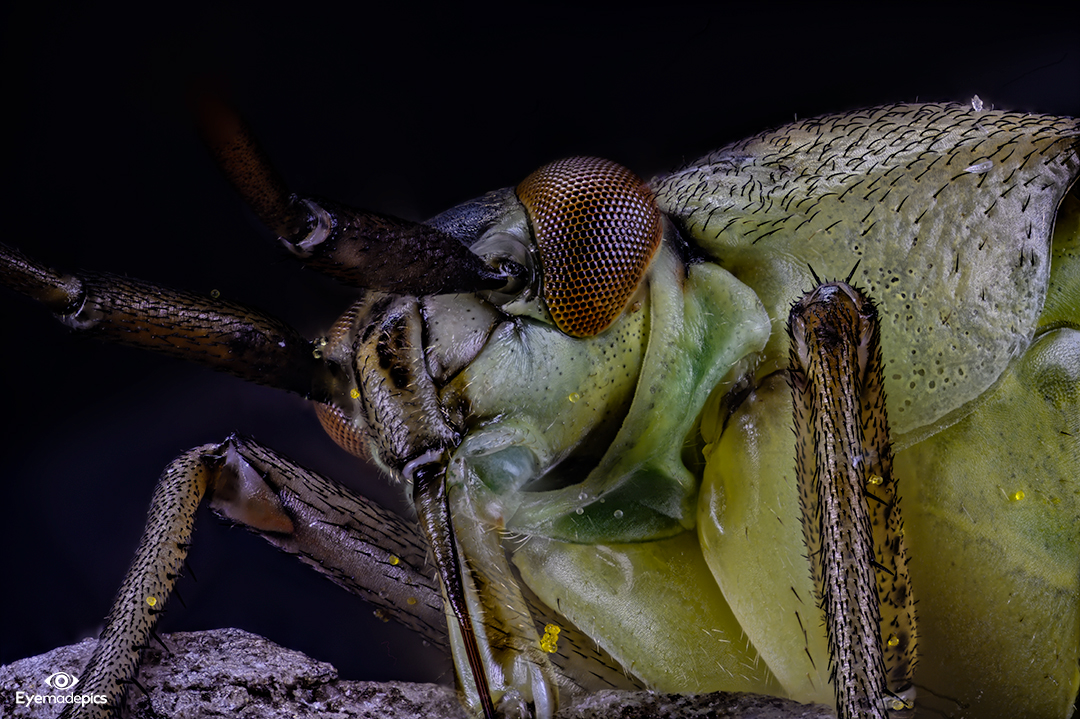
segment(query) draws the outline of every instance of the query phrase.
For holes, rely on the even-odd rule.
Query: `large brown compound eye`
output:
[[[569,336],[591,337],[607,328],[622,312],[638,285],[662,238],[661,216],[649,187],[630,170],[612,161],[590,157],[573,157],[551,163],[535,171],[516,188],[517,195],[527,210],[534,232],[543,270],[544,298],[556,325]]]

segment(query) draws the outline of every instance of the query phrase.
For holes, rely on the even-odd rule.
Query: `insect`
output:
[[[262,339],[224,340],[230,352],[209,361],[225,365],[249,351],[238,372],[321,399],[324,424],[354,451],[374,443],[377,459],[408,481],[452,607],[447,623],[466,701],[479,712],[518,709],[544,715],[578,691],[626,681],[612,660],[646,685],[680,692],[724,687],[831,701],[830,664],[798,513],[785,324],[791,304],[815,284],[810,267],[825,276],[850,276],[880,304],[882,364],[921,637],[915,682],[920,710],[1065,716],[1077,690],[1077,334],[1077,199],[1066,193],[1078,173],[1076,121],[929,105],[894,106],[797,123],[718,151],[644,188],[611,164],[588,159],[548,167],[518,186],[441,215],[427,226],[470,246],[488,265],[446,259],[411,273],[401,266],[424,253],[408,252],[392,270],[368,272],[384,282],[407,281],[412,293],[370,292],[313,348],[271,321],[257,318]],[[541,184],[572,185],[580,174],[633,190],[629,217],[650,261],[643,285],[633,280],[584,325],[572,278],[561,292],[554,249],[532,241],[546,225]],[[281,486],[290,483],[303,506],[334,491],[261,446],[239,439],[189,452],[170,469],[181,487],[210,483],[213,507],[279,543],[326,549],[315,561],[341,570],[341,558],[322,537],[297,538],[303,509]],[[395,579],[375,590],[388,612],[419,625],[432,620],[439,589],[423,576],[424,550],[416,534],[380,513],[370,527],[395,526],[377,563]],[[92,281],[165,302],[164,333],[206,355],[204,308],[221,307],[220,328],[247,311],[121,281]],[[257,211],[304,255],[348,222],[348,211],[307,204],[297,215],[278,212],[289,203],[276,199]],[[74,325],[95,324],[66,284],[10,254],[5,279],[50,303]],[[166,598],[167,583],[121,590],[146,620]],[[441,266],[461,267],[475,294],[434,274]],[[992,438],[1011,432],[1017,416],[1031,429],[1022,443]],[[342,249],[328,269],[348,275],[355,261]],[[1020,479],[1009,469],[1026,461],[1039,468]],[[288,352],[288,362],[262,360],[276,346]],[[850,463],[877,464],[881,456],[862,453]],[[577,662],[593,638],[604,649]],[[425,338],[408,340],[422,316]],[[928,298],[952,297],[947,313]],[[411,237],[437,233],[401,225]]]

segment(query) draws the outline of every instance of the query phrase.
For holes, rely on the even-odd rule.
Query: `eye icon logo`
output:
[[[81,682],[79,678],[65,671],[59,671],[51,674],[44,679],[44,683],[53,689],[57,693],[43,694],[33,694],[23,691],[15,691],[15,702],[16,706],[47,703],[53,704],[82,705],[86,707],[92,705],[107,707],[109,703],[109,696],[105,694],[89,693],[77,693],[72,689]],[[100,712],[105,710],[81,709],[75,712],[81,715],[95,711]]]
[[[60,671],[52,674],[44,680],[46,684],[55,689],[60,690],[64,690],[73,687],[80,682],[78,678],[66,672]]]

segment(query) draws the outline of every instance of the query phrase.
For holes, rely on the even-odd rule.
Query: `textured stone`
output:
[[[453,688],[439,685],[339,680],[335,667],[241,630],[227,629],[165,635],[168,654],[157,645],[146,650],[138,683],[149,691],[149,696],[136,688],[131,691],[129,714],[133,719],[197,719],[205,717],[229,717],[277,719],[312,717],[327,719],[468,719]],[[561,710],[559,719],[634,719],[638,717],[765,719],[822,719],[834,716],[826,707],[805,705],[771,697],[722,693],[694,696],[667,695],[650,692],[599,692],[576,706]],[[90,657],[96,641],[89,640],[0,667],[0,717],[55,718],[60,708],[45,704],[16,706],[16,691],[32,694],[66,694],[44,684],[45,677],[62,670],[78,677]]]

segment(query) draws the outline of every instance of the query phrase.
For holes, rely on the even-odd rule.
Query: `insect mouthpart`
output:
[[[482,257],[488,265],[506,277],[506,284],[500,288],[480,293],[483,297],[496,306],[502,306],[519,299],[527,300],[537,294],[538,275],[535,251],[522,222],[508,227],[500,227],[486,233],[470,248],[473,252]]]

